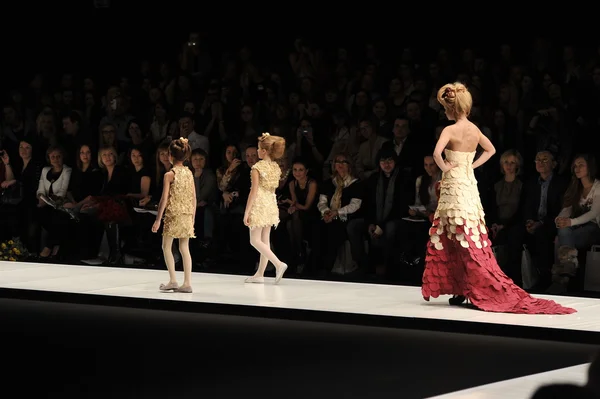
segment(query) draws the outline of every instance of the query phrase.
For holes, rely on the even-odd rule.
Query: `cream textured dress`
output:
[[[182,166],[173,166],[174,179],[169,190],[169,197],[164,216],[163,236],[178,238],[195,238],[194,229],[194,216],[195,212],[194,205],[195,190],[193,174],[188,167]]]
[[[279,210],[275,192],[280,183],[281,171],[279,164],[273,161],[260,160],[251,169],[258,170],[259,174],[258,190],[255,200],[249,213],[249,228],[260,228],[270,226],[277,227],[280,221],[279,216]]]

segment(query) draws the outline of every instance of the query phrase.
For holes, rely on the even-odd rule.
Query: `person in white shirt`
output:
[[[600,182],[596,177],[597,169],[595,159],[590,155],[577,155],[573,163],[572,168],[573,173],[571,183],[565,194],[563,208],[555,220],[558,231],[558,245],[571,247],[580,250],[586,250],[591,246],[600,242]]]
[[[205,136],[201,135],[195,131],[195,124],[194,119],[192,115],[185,113],[179,120],[179,126],[180,136],[183,138],[187,138],[190,146],[193,151],[197,149],[202,149],[209,155],[210,148],[209,139]]]

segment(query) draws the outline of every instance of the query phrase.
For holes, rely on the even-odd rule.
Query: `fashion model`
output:
[[[196,206],[196,198],[193,174],[188,167],[184,166],[184,162],[190,157],[191,148],[186,137],[171,141],[169,148],[169,154],[173,168],[164,175],[163,190],[156,219],[152,227],[152,232],[156,233],[159,229],[164,215],[162,250],[169,273],[169,282],[158,287],[162,291],[171,291],[185,293],[192,293],[191,279],[192,263],[189,247],[189,238],[195,238],[194,225]],[[183,285],[179,286],[176,280],[174,257],[172,251],[172,245],[175,238],[179,240],[179,251],[182,257],[184,272],[184,280]]]
[[[484,164],[495,152],[495,148],[486,136],[482,134],[478,127],[467,119],[472,106],[472,96],[462,83],[444,85],[438,92],[437,99],[445,109],[446,117],[456,122],[442,131],[434,151],[434,159],[442,171],[439,200],[430,231],[430,238],[427,248],[425,270],[422,281],[422,294],[425,300],[442,295],[454,295],[449,304],[460,305],[466,300],[481,310],[495,312],[535,314],[574,314],[574,309],[564,307],[553,301],[533,298],[505,275],[497,264],[484,220],[484,214],[473,170]],[[485,151],[474,161],[478,145]],[[442,159],[442,150],[446,156]]]
[[[276,160],[281,158],[285,152],[285,141],[282,137],[272,136],[268,133],[263,133],[259,139],[258,148],[258,156],[261,160],[251,167],[251,190],[247,202],[244,217],[244,224],[250,228],[250,243],[260,254],[259,266],[255,274],[244,281],[248,283],[263,283],[265,269],[270,260],[276,269],[275,284],[279,283],[287,268],[286,264],[280,261],[270,248],[270,235],[271,227],[276,227],[279,223],[279,211],[275,191],[278,186],[281,175],[281,169]]]

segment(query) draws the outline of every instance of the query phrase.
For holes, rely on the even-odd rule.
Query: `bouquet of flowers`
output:
[[[14,238],[0,244],[0,260],[7,261],[16,261],[24,259],[30,255],[26,248],[18,238]]]

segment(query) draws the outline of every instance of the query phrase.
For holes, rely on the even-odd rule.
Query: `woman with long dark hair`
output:
[[[600,242],[600,180],[596,179],[597,170],[596,161],[590,154],[576,155],[572,165],[572,176],[571,183],[564,196],[564,207],[556,219],[556,223],[558,230],[558,245],[571,247],[580,250],[586,250],[592,245]]]

